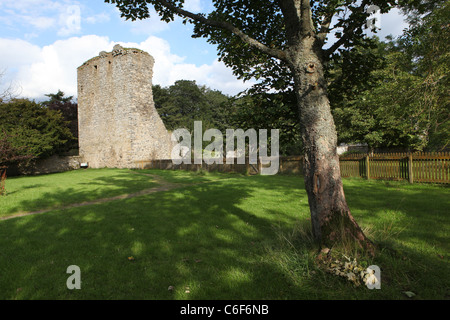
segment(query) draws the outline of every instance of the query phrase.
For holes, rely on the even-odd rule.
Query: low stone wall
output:
[[[80,168],[80,164],[82,161],[82,157],[78,156],[58,156],[56,155],[49,158],[41,160],[35,165],[33,174],[37,174],[52,173],[61,172],[78,169]]]
[[[21,170],[13,166],[9,167],[7,170],[7,176],[26,175],[33,175],[55,173],[68,171],[78,169],[80,168],[80,164],[82,161],[82,156],[62,156],[54,155],[50,157],[45,159],[39,159],[32,165],[28,168]]]
[[[143,169],[181,170],[194,171],[201,170],[222,172],[256,174],[260,173],[261,167],[267,167],[270,165],[264,165],[258,160],[258,164],[250,164],[248,157],[245,164],[237,164],[236,159],[234,164],[227,164],[225,159],[223,160],[223,164],[208,164],[204,162],[201,164],[194,164],[193,159],[191,164],[184,164],[184,163],[177,165],[173,163],[171,159],[136,161],[136,168]],[[279,167],[278,174],[303,174],[303,156],[286,156],[279,158]]]
[[[303,163],[304,159],[303,156],[286,156],[284,157],[280,157],[280,164],[279,173],[284,174],[303,174]]]
[[[226,158],[223,164],[208,164],[204,162],[201,164],[186,164],[175,165],[171,159],[136,161],[134,168],[143,169],[181,170],[194,171],[200,170],[248,174],[259,174],[262,167],[268,167],[269,165],[262,164],[258,158],[258,164],[250,164],[248,157],[245,164],[237,164],[236,159],[234,164],[226,164]],[[79,169],[81,163],[85,161],[82,156],[59,156],[55,155],[45,159],[37,160],[34,165],[23,171],[21,171],[14,167],[7,168],[7,176],[26,175],[35,175],[62,172]],[[302,174],[303,170],[303,156],[288,156],[279,158],[279,167],[278,174]]]

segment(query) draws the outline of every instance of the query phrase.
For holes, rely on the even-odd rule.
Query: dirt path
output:
[[[157,192],[167,191],[173,189],[187,186],[186,184],[170,183],[166,181],[161,177],[156,175],[144,173],[134,172],[136,171],[129,171],[136,174],[143,175],[153,178],[158,185],[158,186],[151,188],[132,193],[119,195],[117,196],[76,203],[71,204],[59,207],[55,207],[34,211],[22,212],[8,216],[4,217],[0,217],[0,220],[6,220],[26,216],[45,213],[56,210],[63,210],[72,208],[104,203],[116,200],[128,199]],[[199,184],[204,182],[189,184],[190,186]],[[214,182],[212,181],[205,181],[208,182]]]

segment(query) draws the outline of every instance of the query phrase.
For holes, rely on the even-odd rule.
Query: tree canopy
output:
[[[397,39],[389,39],[384,42],[376,41],[377,46],[370,49],[364,49],[357,47],[353,51],[341,56],[330,65],[329,71],[330,87],[329,85],[330,99],[338,129],[339,140],[346,142],[364,142],[373,148],[387,148],[392,147],[406,149],[413,151],[426,149],[433,150],[441,150],[449,146],[449,97],[448,93],[449,29],[448,22],[449,4],[435,6],[430,12],[421,12],[422,19],[416,19],[417,11],[410,16],[411,26]],[[368,81],[360,81],[350,70],[345,73],[345,65],[354,70],[367,60],[366,69]]]
[[[54,94],[46,94],[45,96],[49,97],[49,99],[41,103],[42,105],[47,107],[50,110],[60,112],[70,131],[73,137],[67,141],[64,148],[68,151],[72,149],[78,149],[78,107],[77,103],[73,101],[73,96],[65,96],[65,93],[58,89],[58,92]]]
[[[208,42],[217,46],[219,59],[229,66],[238,77],[245,80],[254,79],[260,80],[257,87],[282,91],[292,89],[294,80],[290,67],[290,51],[294,41],[309,34],[314,34],[325,60],[332,59],[336,54],[351,50],[354,46],[371,46],[371,40],[366,37],[367,20],[371,13],[367,10],[369,6],[376,5],[383,13],[398,5],[396,1],[377,0],[373,1],[340,0],[324,1],[298,1],[250,0],[239,1],[223,0],[213,0],[214,10],[207,14],[187,12],[183,7],[184,0],[169,1],[161,0],[104,0],[106,2],[115,4],[121,12],[121,16],[133,20],[150,18],[149,7],[153,5],[161,20],[168,22],[173,21],[176,16],[181,16],[185,21],[194,24],[193,37],[205,37]],[[336,42],[326,46],[330,32],[335,32]],[[410,1],[399,1],[409,4],[411,8],[418,7]],[[333,17],[337,23],[332,24]],[[300,13],[301,17],[294,17]]]
[[[204,86],[197,85],[195,81],[187,80],[178,80],[173,85],[166,87],[162,87],[159,85],[153,85],[153,97],[155,104],[157,110],[167,129],[171,131],[180,128],[185,128],[192,132],[194,128],[194,121],[202,121],[204,129],[215,128],[221,130],[225,130],[228,121],[226,115],[228,102],[230,98],[217,90],[213,90]]]
[[[44,158],[60,152],[65,151],[65,145],[69,140],[74,139],[67,125],[60,112],[51,110],[40,104],[26,99],[13,99],[5,103],[0,103],[0,132],[7,132],[11,146],[28,154],[32,154],[36,158]]]

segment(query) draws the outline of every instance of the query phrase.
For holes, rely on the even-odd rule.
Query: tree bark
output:
[[[289,53],[290,68],[294,76],[297,99],[305,154],[304,171],[305,183],[311,215],[313,234],[316,240],[320,245],[330,248],[336,245],[350,245],[354,244],[374,255],[373,244],[366,237],[352,216],[347,204],[345,197],[340,173],[339,158],[337,154],[337,134],[328,99],[320,45],[314,36],[305,36],[296,47],[290,48]]]

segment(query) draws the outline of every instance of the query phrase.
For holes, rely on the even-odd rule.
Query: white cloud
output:
[[[63,27],[58,31],[58,35],[62,36],[66,36],[76,34],[81,31],[81,11],[80,6],[76,5],[69,5],[64,11],[60,13],[59,18],[59,24]]]
[[[40,53],[40,48],[24,40],[16,39],[17,40],[5,39],[0,39],[0,52],[2,53],[2,57],[0,60],[0,69],[6,69],[12,67],[17,67],[17,66],[30,64],[36,61],[37,57]]]
[[[152,55],[155,60],[153,83],[158,84],[164,87],[171,85],[178,80],[196,80],[197,84],[206,86],[223,92],[230,95],[234,95],[250,87],[253,83],[244,83],[236,78],[232,73],[231,69],[227,68],[223,63],[216,60],[211,65],[205,64],[198,66],[189,63],[185,63],[185,58],[171,53],[169,44],[166,40],[153,36],[149,36],[146,40],[139,44],[133,43],[120,43],[124,46],[129,47],[136,47],[145,51]]]
[[[0,38],[0,52],[4,53],[0,62],[0,70],[6,69],[8,76],[1,80],[13,81],[19,84],[22,90],[21,96],[36,99],[43,98],[45,94],[56,92],[60,89],[68,95],[77,96],[77,68],[88,59],[98,55],[100,51],[111,51],[115,43],[108,38],[94,35],[80,36],[57,41],[44,47],[33,45],[24,40],[12,40]],[[169,43],[161,38],[152,36],[140,43],[120,43],[124,46],[139,48],[151,54],[155,59],[153,83],[163,86],[168,86],[181,79],[196,80],[198,85],[205,85],[213,89],[219,90],[227,94],[233,95],[248,88],[251,84],[244,84],[233,76],[231,70],[225,67],[222,62],[214,61],[211,65],[206,64],[199,66],[192,64],[185,63],[185,58],[171,53]]]
[[[0,17],[1,22],[11,27],[31,28],[35,31],[47,30],[51,28],[56,28],[58,35],[64,36],[73,35],[79,33],[81,29],[81,10],[77,0],[54,1],[52,0],[2,0],[0,7],[4,13]]]
[[[36,28],[41,29],[39,30],[47,29],[55,25],[55,21],[56,22],[54,18],[46,17],[36,17],[24,16],[23,18],[31,25]]]
[[[16,29],[20,28],[24,26],[29,26],[29,27],[39,31],[47,29],[54,26],[57,20],[51,17],[40,16],[34,13],[24,12],[17,12],[13,10],[9,9],[5,9],[0,17],[0,22],[6,26],[10,28]]]
[[[38,99],[44,97],[45,94],[57,92],[58,88],[67,94],[76,96],[77,86],[76,82],[77,78],[76,70],[83,62],[96,55],[107,46],[111,46],[108,37],[91,36],[77,37],[57,41],[51,45],[40,47],[31,44],[23,40],[16,40],[0,39],[0,51],[5,52],[4,48],[8,48],[8,54],[3,59],[0,65],[0,69],[6,69],[7,75],[6,80],[14,80],[21,88],[21,95],[25,97]]]

